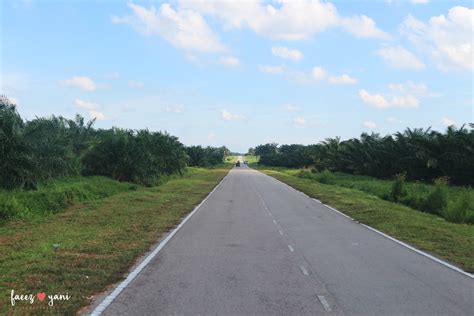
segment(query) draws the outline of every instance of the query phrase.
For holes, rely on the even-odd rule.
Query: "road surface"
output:
[[[153,260],[121,293],[105,311],[104,315],[303,315],[474,315],[474,280],[412,251],[352,221],[279,182],[242,164],[241,168],[234,168],[222,183]]]

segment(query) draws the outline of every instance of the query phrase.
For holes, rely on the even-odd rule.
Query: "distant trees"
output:
[[[229,156],[230,152],[226,147],[217,147],[219,148],[211,147],[194,146],[190,146],[185,149],[189,158],[188,162],[190,166],[206,167],[218,164],[223,163],[226,157]]]
[[[166,133],[143,130],[131,130],[115,128],[98,130],[93,128],[94,120],[87,122],[79,115],[72,120],[62,117],[36,118],[30,121],[23,121],[13,104],[5,97],[0,97],[0,188],[9,189],[19,188],[30,189],[35,188],[38,181],[69,175],[101,175],[122,181],[129,181],[147,185],[156,184],[162,176],[181,173],[187,165],[200,166],[208,166],[222,163],[230,151],[224,147],[216,148],[195,146],[186,148],[176,137]]]
[[[15,187],[24,185],[27,181],[33,177],[34,172],[33,159],[30,148],[27,144],[23,136],[24,128],[25,124],[17,112],[15,106],[9,102],[7,98],[1,96],[0,101],[0,186],[4,188],[10,189]]]
[[[83,174],[88,175],[100,175],[107,176],[120,181],[126,181],[140,183],[147,185],[153,185],[159,182],[160,178],[164,175],[169,175],[175,173],[181,173],[186,165],[187,158],[184,145],[179,142],[177,138],[168,134],[159,132],[151,132],[147,130],[141,130],[137,131],[114,128],[107,130],[101,130],[97,131],[95,145],[90,148],[84,155],[82,160],[83,164]]]
[[[273,166],[280,166],[296,168],[307,166],[311,166],[318,170],[340,171],[353,174],[367,175],[380,178],[389,178],[402,173],[406,174],[407,179],[418,180],[430,180],[440,177],[448,177],[452,183],[474,185],[474,124],[457,128],[452,126],[447,128],[446,132],[442,133],[429,129],[410,129],[391,135],[384,136],[374,133],[370,134],[364,133],[360,137],[342,141],[339,137],[327,139],[321,143],[307,146],[299,145],[283,145],[279,146],[275,143],[260,145],[255,148],[255,154],[260,156],[260,163]]]

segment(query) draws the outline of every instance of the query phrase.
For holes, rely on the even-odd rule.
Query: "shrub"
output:
[[[468,212],[472,207],[472,202],[470,193],[468,189],[464,189],[461,194],[459,198],[452,207],[446,209],[444,215],[444,216],[448,221],[456,223],[462,223],[467,221],[467,216]]]
[[[334,176],[332,172],[326,169],[319,173],[319,176],[317,181],[324,184],[333,184],[334,182]]]
[[[428,195],[423,204],[422,209],[427,212],[435,214],[442,215],[447,206],[448,196],[448,177],[440,177],[434,181],[434,188],[432,192]]]
[[[297,173],[298,177],[307,179],[311,179],[324,184],[334,184],[335,182],[334,175],[331,171],[327,170],[323,170],[322,172],[317,172],[313,171],[314,169],[310,171],[302,170]]]
[[[404,189],[404,185],[406,177],[407,176],[403,173],[401,174],[397,174],[392,185],[391,192],[391,198],[393,201],[397,202],[407,193]]]
[[[10,218],[15,216],[21,212],[21,207],[17,200],[13,197],[11,198],[7,198],[3,200],[0,200],[0,220],[6,220]]]
[[[315,177],[316,173],[312,171],[311,172],[311,173],[307,171],[303,170],[300,170],[297,174],[298,177],[300,178],[311,179],[315,179]]]
[[[474,224],[474,212],[471,212],[467,214],[465,218],[465,223],[470,224]]]

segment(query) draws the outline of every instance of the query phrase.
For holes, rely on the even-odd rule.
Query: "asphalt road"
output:
[[[346,218],[270,177],[244,166],[234,168],[217,189],[142,272],[121,293],[105,311],[106,315],[338,315],[474,315],[474,280],[410,250]]]

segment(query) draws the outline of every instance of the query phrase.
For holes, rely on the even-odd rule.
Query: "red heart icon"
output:
[[[44,292],[41,292],[37,294],[38,299],[41,301],[43,301],[45,299],[46,295]]]

